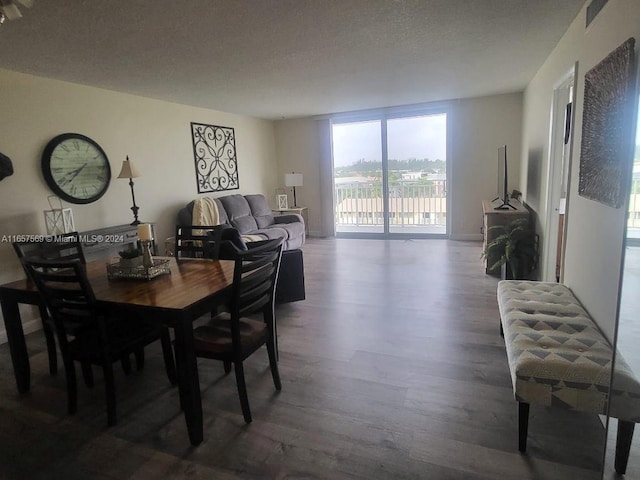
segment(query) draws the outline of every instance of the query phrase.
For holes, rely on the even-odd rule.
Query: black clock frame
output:
[[[86,204],[94,202],[101,198],[106,192],[110,184],[111,178],[111,171],[109,161],[107,155],[97,142],[90,138],[81,134],[73,133],[66,133],[57,136],[48,142],[43,152],[41,160],[41,167],[44,178],[49,187],[62,199],[68,202],[76,204]],[[70,139],[78,139],[93,145],[104,158],[106,162],[106,171],[107,179],[103,189],[94,195],[88,198],[80,198],[74,197],[62,190],[53,177],[51,170],[51,157],[54,150],[58,145]]]

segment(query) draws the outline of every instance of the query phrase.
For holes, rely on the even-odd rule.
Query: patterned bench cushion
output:
[[[532,404],[561,407],[585,412],[606,414],[611,372],[612,349],[609,343],[568,287],[554,283],[507,280],[499,282],[497,294],[509,365],[516,400]],[[622,357],[618,352],[611,416],[636,422],[640,421],[640,385]]]

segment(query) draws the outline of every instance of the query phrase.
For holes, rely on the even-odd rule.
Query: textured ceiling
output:
[[[574,19],[585,0],[152,0],[37,0],[31,9],[22,8],[23,18],[0,25],[0,68],[24,72],[184,104],[271,119],[285,118],[509,92],[523,89]]]

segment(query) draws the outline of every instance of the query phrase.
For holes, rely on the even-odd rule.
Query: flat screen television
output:
[[[498,148],[498,167],[497,190],[497,197],[493,200],[498,204],[493,208],[502,210],[507,209],[514,209],[516,208],[509,203],[508,176],[507,145],[503,145]]]

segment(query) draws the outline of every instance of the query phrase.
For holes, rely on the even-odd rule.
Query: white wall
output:
[[[548,164],[550,111],[554,86],[577,61],[576,96],[573,154],[570,182],[564,279],[597,322],[609,339],[613,339],[616,318],[620,263],[625,215],[623,208],[615,209],[577,195],[584,91],[584,74],[632,35],[640,39],[640,3],[636,0],[610,0],[589,28],[585,30],[586,4],[554,50],[525,90],[523,122],[523,164],[521,168],[521,185],[526,200],[537,213],[540,220],[546,216],[546,179]],[[544,225],[540,225],[543,244]]]
[[[143,176],[135,180],[136,201],[140,208],[140,220],[157,222],[157,235],[161,248],[165,238],[173,234],[177,211],[197,196],[194,162],[191,140],[190,121],[235,128],[240,189],[221,193],[265,193],[271,201],[277,184],[273,122],[215,111],[190,107],[8,71],[0,69],[0,103],[2,110],[0,117],[0,151],[12,159],[15,173],[0,182],[0,237],[18,234],[45,233],[43,210],[48,209],[47,196],[53,194],[44,181],[40,167],[41,154],[48,141],[58,134],[72,132],[84,134],[100,144],[108,156],[112,172],[111,184],[106,194],[96,202],[88,205],[71,205],[77,230],[84,230],[132,222],[130,189],[127,180],[116,179],[125,156],[129,155]],[[0,242],[0,284],[24,277],[10,243]],[[0,341],[4,325],[0,323]]]
[[[304,187],[296,187],[297,205],[308,207],[309,211],[308,221],[310,235],[315,236],[321,235],[321,219],[320,160],[321,146],[318,121],[310,118],[275,121],[276,154],[278,165],[278,185],[284,189],[284,174],[294,172],[303,174]],[[289,187],[286,192],[289,196],[289,204],[293,206],[293,196]]]
[[[451,149],[449,159],[452,169],[452,185],[448,192],[451,197],[451,239],[481,239],[482,214],[481,200],[495,197],[497,186],[497,147],[508,143],[510,155],[510,185],[516,186],[520,167],[522,100],[521,93],[507,94],[451,101],[447,102],[451,116]],[[276,138],[279,178],[281,186],[284,173],[294,171],[303,173],[305,186],[297,189],[298,204],[309,206],[309,219],[311,234],[317,234],[321,231],[322,217],[332,213],[322,211],[321,194],[320,181],[321,141],[319,124],[313,118],[276,121],[275,134]]]
[[[522,97],[521,93],[507,94],[459,100],[453,107],[453,131],[451,159],[452,173],[452,184],[448,191],[452,198],[451,237],[455,239],[479,238],[483,220],[481,203],[483,199],[494,199],[497,193],[498,159],[497,155],[499,145],[506,144],[508,153],[509,192],[516,187],[520,172]]]

